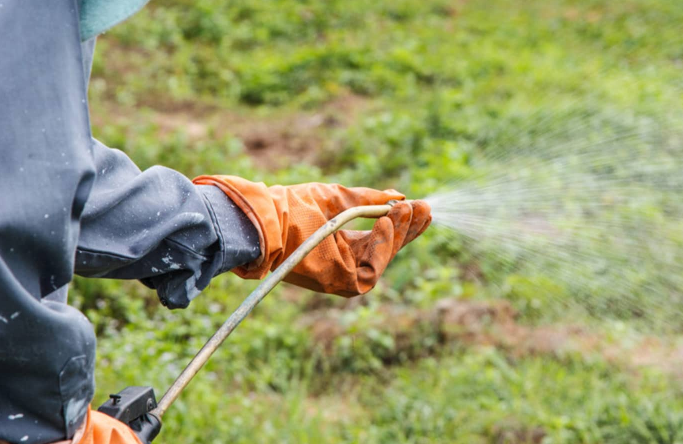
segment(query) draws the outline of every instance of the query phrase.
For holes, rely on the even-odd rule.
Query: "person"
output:
[[[349,207],[399,200],[386,217],[379,218],[371,231],[340,231],[323,241],[285,280],[316,291],[352,296],[370,291],[396,252],[426,229],[431,219],[429,205],[420,201],[405,202],[401,193],[320,183],[270,187],[233,176],[202,176],[192,181],[175,171],[158,166],[142,171],[122,152],[105,146],[91,136],[87,91],[96,35],[136,12],[146,0],[50,0],[3,0],[0,4],[0,297],[0,443],[39,444],[70,440],[81,443],[139,443],[129,427],[89,408],[94,392],[95,337],[92,326],[82,313],[67,304],[67,287],[75,273],[87,277],[137,279],[156,291],[162,304],[170,308],[185,308],[218,274],[231,271],[244,278],[259,279],[280,264],[308,235],[330,218]]]

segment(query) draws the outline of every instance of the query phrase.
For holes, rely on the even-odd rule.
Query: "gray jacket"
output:
[[[141,172],[123,152],[106,147],[91,137],[87,98],[87,87],[94,40],[80,44],[78,0],[4,0],[0,9],[0,440],[25,444],[40,444],[71,437],[83,420],[94,391],[93,371],[96,341],[91,324],[79,311],[67,305],[67,286],[74,273],[92,277],[138,279],[157,291],[162,303],[171,308],[184,307],[205,288],[214,276],[257,258],[259,251],[257,232],[240,210],[216,187],[196,186],[178,172],[159,166]]]

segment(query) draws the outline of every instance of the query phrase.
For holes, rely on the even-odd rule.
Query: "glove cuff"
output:
[[[246,279],[262,279],[268,272],[273,261],[283,250],[283,241],[281,237],[275,236],[268,236],[267,233],[282,233],[282,223],[279,212],[268,188],[264,183],[257,183],[235,176],[221,175],[213,176],[203,175],[192,180],[195,185],[214,185],[222,191],[240,208],[254,225],[258,232],[261,254],[255,261],[231,270],[237,275]]]

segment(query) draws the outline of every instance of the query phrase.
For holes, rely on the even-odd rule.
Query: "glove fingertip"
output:
[[[410,202],[412,203],[413,209],[416,215],[419,215],[416,217],[423,217],[428,214],[431,214],[431,207],[428,202],[427,202],[423,200],[414,200]]]
[[[414,212],[409,242],[421,235],[431,224],[432,218],[430,205],[427,202],[420,200],[413,202],[414,206]]]
[[[391,200],[395,200],[404,201],[406,198],[406,196],[398,191],[394,189],[386,189],[382,191],[386,196],[388,198],[387,202]]]
[[[427,219],[422,222],[422,224],[419,229],[416,230],[415,233],[410,240],[411,241],[423,234],[431,224],[432,219],[430,214]]]

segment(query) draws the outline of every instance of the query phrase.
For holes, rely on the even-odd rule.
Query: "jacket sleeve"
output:
[[[78,310],[65,304],[67,286],[72,277],[81,215],[95,177],[88,112],[83,56],[78,28],[78,11],[74,0],[0,0],[0,168],[0,441],[25,444],[42,444],[71,437],[83,421],[94,392],[95,336],[92,326]]]
[[[81,231],[76,254],[75,272],[81,276],[124,279],[139,279],[146,285],[157,290],[161,302],[171,308],[184,307],[206,287],[214,276],[257,259],[260,253],[258,233],[253,225],[240,209],[216,187],[193,185],[189,179],[174,170],[158,166],[142,171],[122,152],[94,141],[94,154],[96,178],[81,219]]]

